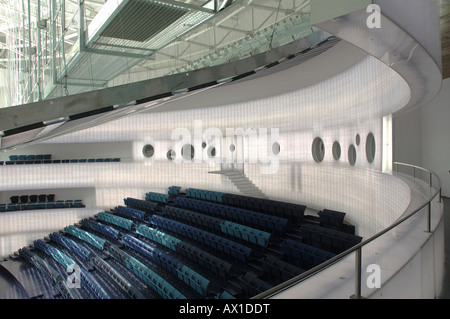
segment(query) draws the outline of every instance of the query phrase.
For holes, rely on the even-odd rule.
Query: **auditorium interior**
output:
[[[450,200],[450,104],[450,0],[0,0],[0,299],[179,299],[196,300],[357,299],[450,299],[450,238]]]

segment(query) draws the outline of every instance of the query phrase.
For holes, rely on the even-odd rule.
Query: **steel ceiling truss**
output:
[[[80,93],[100,88],[133,82],[227,62],[261,52],[277,45],[303,37],[308,37],[317,33],[309,24],[309,0],[112,0],[106,1],[94,0],[1,0],[1,30],[7,40],[3,50],[8,52],[10,74],[16,82],[10,105],[22,104],[65,95]]]

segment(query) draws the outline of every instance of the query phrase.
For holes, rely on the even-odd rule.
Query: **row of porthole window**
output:
[[[192,160],[194,156],[195,151],[193,146],[189,144],[185,144],[181,149],[181,155],[184,159],[188,160]],[[143,147],[142,153],[145,157],[149,158],[153,157],[155,151],[153,145],[148,144]],[[210,158],[214,158],[216,155],[216,149],[212,146],[207,149],[207,154]],[[274,142],[272,146],[272,151],[275,155],[279,154],[280,150],[280,146],[278,142]],[[176,152],[171,149],[166,154],[167,160],[175,160],[176,156]],[[232,144],[229,146],[229,150],[232,152],[235,150],[235,146]],[[206,148],[207,145],[204,141],[202,144],[202,148]]]
[[[319,137],[314,139],[312,146],[312,155],[314,159],[317,163],[321,163],[325,156],[325,146],[323,140]],[[371,163],[374,161],[375,157],[376,147],[375,138],[373,134],[369,133],[366,139],[366,157],[368,162]],[[349,163],[353,166],[356,164],[357,154],[356,148],[354,144],[351,144],[348,149],[348,159]],[[341,154],[341,147],[339,142],[335,141],[332,146],[332,153],[333,157],[336,161],[340,160]],[[360,143],[360,136],[361,135],[357,134],[355,139],[358,146]]]

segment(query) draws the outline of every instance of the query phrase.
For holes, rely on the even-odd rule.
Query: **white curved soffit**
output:
[[[224,125],[231,125],[225,118],[232,119],[235,127],[247,127],[249,122],[248,113],[251,113],[252,125],[263,127],[278,127],[284,131],[341,125],[353,123],[370,118],[379,118],[397,111],[404,107],[410,99],[411,95],[409,87],[403,78],[385,64],[369,55],[365,56],[338,73],[319,81],[311,81],[308,87],[305,78],[317,79],[307,71],[317,69],[317,64],[328,65],[339,64],[340,50],[337,45],[327,59],[322,56],[269,75],[202,92],[148,111],[151,112],[181,112],[182,116],[168,115],[174,127],[183,127],[184,123],[198,119],[210,119],[209,125],[220,128]],[[215,105],[206,108],[206,102]],[[216,118],[215,114],[222,114]]]
[[[403,77],[410,87],[411,97],[409,101],[397,114],[425,104],[432,100],[436,96],[440,89],[442,84],[442,74],[439,66],[433,58],[421,44],[415,39],[391,20],[381,13],[380,22],[381,28],[369,28],[366,23],[368,15],[365,9],[344,15],[338,18],[319,23],[315,26],[331,34],[360,48],[381,61]]]

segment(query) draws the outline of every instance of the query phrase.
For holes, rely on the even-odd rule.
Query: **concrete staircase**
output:
[[[252,197],[263,198],[267,198],[263,192],[247,177],[243,171],[239,170],[222,170],[218,171],[208,172],[210,173],[226,175],[234,185],[240,190],[243,195]]]

